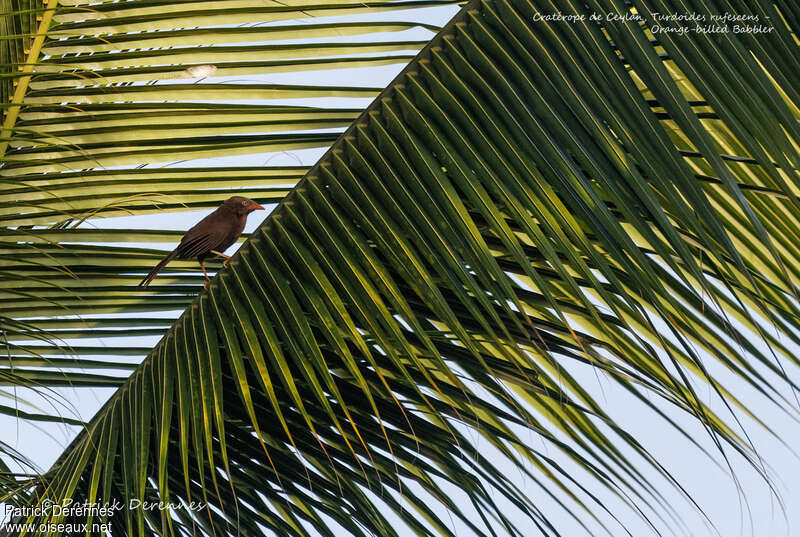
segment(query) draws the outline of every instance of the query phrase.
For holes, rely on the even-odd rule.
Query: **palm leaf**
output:
[[[603,506],[585,485],[519,435],[531,431],[660,528],[666,501],[648,476],[653,471],[672,478],[570,374],[571,363],[588,363],[647,401],[648,393],[698,419],[719,446],[736,450],[760,468],[748,443],[696,395],[700,380],[731,408],[740,405],[733,390],[707,373],[710,358],[792,413],[774,382],[792,383],[782,368],[798,363],[789,346],[797,342],[797,116],[788,96],[797,92],[794,18],[780,18],[771,3],[742,3],[784,25],[769,34],[653,40],[645,24],[595,25],[588,14],[628,11],[613,0],[597,0],[589,6],[519,0],[474,0],[465,7],[335,143],[196,299],[41,481],[27,488],[41,499],[201,501],[209,507],[192,512],[127,510],[110,519],[115,534],[258,534],[265,528],[282,535],[396,535],[400,530],[383,514],[388,510],[417,535],[451,535],[439,513],[444,509],[477,533],[556,534],[553,517],[514,485],[465,430],[476,432],[551,496],[560,491],[571,500],[561,506],[575,516],[597,517]],[[583,24],[537,23],[537,10],[587,15]],[[472,503],[455,503],[447,491],[456,488]],[[524,521],[519,523],[497,501],[502,497]],[[633,1],[638,12],[653,20],[645,4]],[[663,0],[660,13],[681,8]]]
[[[271,78],[307,71],[306,79],[323,81],[332,71],[354,69],[377,72],[406,64],[438,28],[425,21],[430,10],[454,5],[448,0],[385,2],[228,2],[223,9],[213,2],[24,2],[0,0],[3,30],[0,40],[0,92],[4,116],[0,134],[0,319],[3,329],[4,371],[14,371],[20,384],[32,388],[120,384],[131,363],[118,363],[93,341],[98,334],[111,338],[147,333],[154,342],[185,307],[201,288],[194,263],[173,263],[158,286],[145,290],[136,287],[141,270],[156,263],[181,235],[157,229],[142,217],[211,209],[232,194],[248,195],[264,203],[278,203],[307,170],[307,166],[261,166],[273,156],[298,150],[327,148],[380,89],[341,85],[272,83]],[[88,375],[81,370],[104,358],[111,375]],[[134,217],[127,229],[109,229],[106,218]],[[52,365],[46,373],[32,371],[32,360]],[[142,359],[152,344],[132,351]],[[131,349],[114,352],[128,357]]]

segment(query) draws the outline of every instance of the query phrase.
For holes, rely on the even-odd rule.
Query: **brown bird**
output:
[[[251,212],[265,209],[260,205],[247,198],[240,196],[233,196],[224,202],[220,207],[200,221],[186,232],[179,245],[148,273],[146,277],[140,282],[139,286],[147,286],[160,271],[173,259],[186,259],[197,258],[206,280],[203,286],[207,286],[210,281],[204,266],[204,260],[214,255],[226,258],[222,265],[226,265],[231,256],[224,255],[224,251],[237,241],[245,226],[247,215]]]

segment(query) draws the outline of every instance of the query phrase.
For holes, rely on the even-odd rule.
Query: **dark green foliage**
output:
[[[552,460],[514,432],[528,429],[646,517],[669,509],[642,466],[671,478],[568,372],[570,362],[589,363],[649,403],[648,393],[695,416],[719,444],[753,458],[749,445],[702,403],[693,386],[700,380],[732,407],[737,398],[705,371],[710,357],[790,412],[774,382],[792,383],[782,365],[798,363],[789,345],[798,345],[796,283],[800,271],[796,107],[798,49],[784,26],[772,34],[652,39],[636,24],[534,23],[535,12],[571,11],[568,2],[472,1],[352,125],[249,240],[60,459],[37,492],[53,498],[198,500],[216,507],[189,517],[132,511],[114,518],[115,535],[177,534],[256,535],[260,524],[282,535],[307,535],[302,520],[324,535],[341,535],[324,517],[333,519],[352,535],[400,535],[383,513],[386,506],[419,535],[451,535],[432,507],[437,502],[482,536],[501,529],[515,535],[558,534],[535,497],[518,490],[459,424],[468,426],[540,484],[540,494],[564,493],[574,501],[563,509],[588,518],[604,507]],[[596,1],[583,13],[619,11],[622,2]],[[465,492],[473,505],[457,505],[445,491],[447,483]],[[781,20],[767,1],[739,5]],[[500,496],[519,510],[515,522],[499,504]],[[682,9],[677,2],[657,2],[662,13]]]

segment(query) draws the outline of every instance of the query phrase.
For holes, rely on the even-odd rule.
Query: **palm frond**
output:
[[[44,373],[19,372],[25,386],[91,385],[97,377],[87,377],[81,368],[104,356],[85,354],[97,350],[96,334],[114,337],[146,329],[153,340],[165,332],[164,316],[174,319],[202,289],[193,263],[174,263],[161,281],[165,285],[146,290],[136,287],[137,274],[154,263],[180,239],[180,233],[165,232],[143,217],[212,209],[233,194],[248,195],[266,204],[279,202],[307,170],[308,166],[263,165],[273,156],[308,149],[325,150],[381,89],[360,87],[350,81],[328,84],[324,81],[334,72],[382,72],[405,65],[439,28],[428,21],[431,9],[455,8],[452,0],[296,2],[154,2],[146,0],[119,2],[28,2],[1,0],[0,93],[3,121],[0,132],[0,315],[6,367],[32,356],[59,366]],[[133,217],[126,229],[111,229],[108,218]],[[303,84],[286,82],[287,77],[306,72]],[[119,366],[107,357],[107,370]]]
[[[698,419],[722,450],[733,449],[761,469],[748,442],[697,395],[698,381],[732,408],[739,404],[734,390],[708,372],[711,359],[791,413],[798,409],[782,398],[775,381],[795,387],[783,366],[797,366],[797,332],[798,124],[789,96],[799,89],[792,63],[765,58],[797,59],[794,19],[780,17],[769,1],[735,5],[771,16],[775,33],[653,40],[647,25],[590,23],[589,13],[628,12],[613,0],[596,0],[589,7],[521,0],[472,0],[349,128],[250,238],[61,457],[42,483],[30,483],[38,497],[106,502],[134,498],[208,505],[195,512],[127,510],[110,519],[115,534],[261,534],[264,528],[286,535],[399,535],[386,511],[418,535],[451,535],[442,508],[478,534],[557,535],[553,517],[514,485],[467,431],[477,434],[541,487],[542,494],[570,498],[562,507],[577,517],[597,517],[604,505],[585,485],[519,434],[534,434],[659,528],[670,523],[657,518],[668,506],[648,475],[672,476],[569,374],[572,363],[587,363],[646,400],[650,394]],[[537,22],[536,12],[553,9],[586,16],[586,22],[571,24]],[[653,10],[676,11],[680,2],[662,1]],[[446,490],[464,493],[470,502],[455,503]],[[650,22],[653,12],[636,0],[636,10]],[[500,507],[502,497],[522,519]]]

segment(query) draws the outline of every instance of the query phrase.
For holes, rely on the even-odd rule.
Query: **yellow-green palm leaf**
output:
[[[594,0],[587,5],[543,0],[473,0],[423,51],[334,144],[218,274],[42,479],[23,482],[17,500],[71,497],[87,502],[138,499],[208,503],[211,507],[193,513],[128,510],[111,519],[115,535],[181,534],[256,535],[267,529],[285,535],[400,535],[397,519],[417,535],[451,535],[442,508],[478,534],[557,535],[553,513],[543,512],[479,447],[476,434],[533,479],[542,494],[564,493],[573,501],[561,507],[579,517],[593,517],[605,506],[549,456],[538,441],[569,458],[608,492],[647,516],[669,508],[647,475],[669,475],[568,372],[574,362],[592,365],[650,404],[649,395],[698,419],[719,444],[738,451],[760,469],[749,444],[697,396],[697,381],[731,407],[740,404],[726,384],[709,376],[705,361],[713,360],[790,412],[797,412],[776,383],[795,387],[784,368],[797,366],[798,197],[797,59],[797,14],[765,2],[725,2],[735,12],[753,11],[773,24],[774,32],[712,39],[701,35],[651,38],[648,24],[594,24],[589,14],[629,11],[620,1]],[[631,2],[642,16],[681,10],[682,1]],[[536,12],[586,14],[584,23],[539,22]],[[471,501],[458,503],[446,491],[456,489]]]

